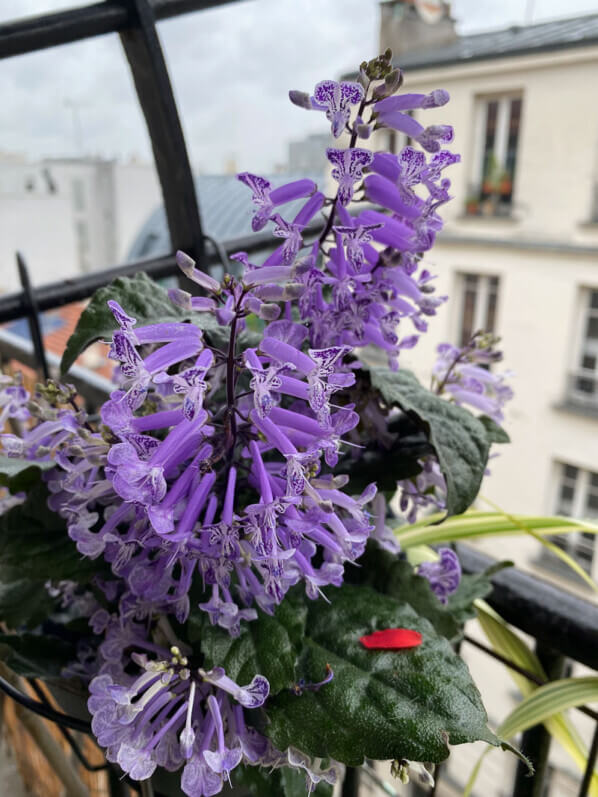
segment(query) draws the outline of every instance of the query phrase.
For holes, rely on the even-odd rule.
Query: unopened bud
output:
[[[306,109],[311,109],[311,99],[308,93],[296,90],[289,90],[289,98],[291,102],[299,107]]]

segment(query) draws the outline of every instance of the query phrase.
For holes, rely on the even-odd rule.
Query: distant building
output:
[[[29,267],[33,283],[38,284],[109,267],[123,260],[143,219],[162,200],[154,165],[133,162],[125,163],[98,158],[54,158],[31,162],[23,156],[0,154],[0,292],[17,290],[19,286],[15,264],[15,250],[22,250]]]
[[[331,134],[312,134],[301,140],[290,142],[288,148],[288,173],[292,175],[322,175],[329,169],[325,154],[326,148],[333,145],[333,140]]]

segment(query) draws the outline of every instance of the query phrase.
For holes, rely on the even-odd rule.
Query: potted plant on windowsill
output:
[[[498,191],[502,200],[510,198],[513,188],[512,175],[507,171],[503,171],[503,173],[501,174],[498,186]]]
[[[466,200],[465,205],[466,215],[471,216],[479,215],[480,209],[480,202],[479,197],[475,196],[469,196]]]

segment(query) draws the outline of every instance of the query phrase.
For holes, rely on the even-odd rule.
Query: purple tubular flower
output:
[[[383,99],[374,104],[374,109],[376,113],[386,113],[400,111],[410,110],[418,108],[433,108],[445,105],[450,99],[448,92],[444,90],[441,89],[432,91],[429,95],[424,94],[410,93],[392,96]]]
[[[314,94],[310,101],[313,109],[325,111],[327,119],[331,122],[332,135],[337,138],[342,134],[349,121],[351,112],[351,105],[358,105],[364,97],[364,90],[360,84],[351,82],[338,82],[330,80],[325,80],[317,84],[314,90]]]
[[[237,174],[237,178],[252,190],[252,200],[257,207],[252,220],[252,229],[256,232],[264,228],[270,218],[275,207],[302,197],[308,197],[316,191],[317,187],[313,180],[305,179],[297,180],[272,190],[271,183],[266,179],[247,172]]]
[[[326,152],[329,161],[333,164],[332,177],[339,182],[338,198],[341,205],[346,206],[352,200],[355,183],[362,179],[364,168],[370,165],[373,159],[373,155],[369,150],[354,148],[344,150],[329,148]]]
[[[419,203],[414,202],[410,203],[406,202],[398,187],[391,181],[377,174],[371,174],[366,177],[364,181],[366,196],[370,201],[391,210],[400,216],[413,219],[417,218],[420,214],[423,201]]]
[[[424,128],[420,123],[407,114],[399,111],[394,111],[390,112],[381,112],[377,114],[377,125],[392,128],[403,133],[408,136],[418,139],[419,136],[423,134]]]
[[[220,284],[206,273],[201,271],[195,267],[196,263],[193,259],[180,250],[176,252],[176,260],[177,264],[183,273],[191,280],[207,291],[217,294],[220,292]]]
[[[454,593],[457,589],[461,580],[461,568],[459,560],[456,554],[450,548],[441,548],[438,552],[440,557],[438,561],[422,563],[418,568],[417,573],[428,580],[433,591],[441,603],[446,604],[450,595]]]

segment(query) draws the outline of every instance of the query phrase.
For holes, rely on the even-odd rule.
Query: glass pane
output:
[[[474,330],[475,309],[476,305],[477,297],[478,277],[474,275],[464,275],[463,313],[461,327],[461,334],[460,345],[466,345],[472,337]]]
[[[482,183],[481,198],[485,199],[492,193],[493,189],[492,181],[496,177],[495,173],[497,165],[494,153],[494,146],[495,142],[498,111],[498,100],[490,100],[486,106],[486,121],[483,156]]]
[[[588,317],[588,321],[586,331],[586,339],[598,339],[598,316]]]
[[[596,366],[597,358],[593,355],[583,354],[582,359],[582,368],[589,370],[595,370]]]
[[[564,483],[561,487],[561,501],[570,502],[573,500],[575,491],[573,486]]]
[[[569,479],[576,480],[579,470],[577,467],[566,464],[563,467],[563,473],[565,478]]]
[[[14,252],[22,250],[34,286],[106,268],[127,260],[133,243],[147,219],[162,199],[147,131],[118,35],[114,34],[3,60],[0,70],[0,91],[6,109],[0,129],[0,260],[2,264],[2,288],[7,291],[19,289]]]
[[[515,175],[517,148],[520,126],[522,102],[521,98],[516,98],[511,100],[510,110],[509,127],[505,169],[511,179],[511,192],[508,200],[512,195],[512,181]]]
[[[598,473],[591,472],[589,475],[590,477],[590,484],[592,488],[597,488],[598,490]]]
[[[591,291],[590,298],[590,307],[594,309],[598,309],[598,291],[594,290],[595,291]]]
[[[486,312],[486,318],[485,331],[493,333],[495,331],[496,321],[496,316],[498,297],[498,278],[489,278],[489,287]]]
[[[589,493],[587,498],[587,502],[586,506],[588,515],[594,517],[598,515],[598,491],[593,493]]]

